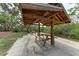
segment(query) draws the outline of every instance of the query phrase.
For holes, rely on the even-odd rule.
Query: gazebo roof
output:
[[[53,25],[54,24],[69,23],[70,22],[70,18],[69,18],[67,13],[62,4],[60,3],[50,3],[46,4],[42,3],[22,3],[21,6],[22,11],[23,21],[26,26],[28,24],[41,23],[45,25],[50,25],[52,21]]]

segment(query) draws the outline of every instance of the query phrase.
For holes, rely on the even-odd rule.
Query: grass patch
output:
[[[1,49],[0,52],[0,56],[5,56],[7,54],[7,50],[5,49]]]
[[[4,56],[8,53],[7,52],[16,40],[24,35],[28,34],[25,32],[3,32],[1,33],[0,34],[0,56]]]
[[[0,48],[6,48],[11,46],[11,44],[13,44],[15,40],[11,40],[5,39],[0,39]]]
[[[7,54],[7,50],[12,46],[15,41],[15,40],[2,39],[0,39],[0,56],[3,56]]]

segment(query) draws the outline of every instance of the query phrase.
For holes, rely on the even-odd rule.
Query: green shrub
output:
[[[56,25],[54,28],[54,34],[58,36],[61,36],[66,38],[75,39],[79,40],[79,24],[62,24],[60,25]]]
[[[27,31],[25,27],[21,25],[17,26],[16,26],[11,30],[14,32],[26,32]]]

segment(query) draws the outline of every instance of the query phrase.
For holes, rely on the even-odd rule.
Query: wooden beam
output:
[[[45,16],[49,15],[49,12],[46,12],[42,15]]]
[[[56,18],[56,15],[59,13],[57,13],[51,16],[52,18],[52,19],[49,17],[47,17],[51,19],[42,20],[41,22],[44,24],[48,24],[51,25],[50,21],[51,23],[52,21],[54,25],[55,24],[59,22],[58,20],[60,19]],[[55,19],[55,20],[54,21],[54,19]]]
[[[38,19],[47,19],[47,17],[39,16],[35,14],[23,14],[24,19],[25,18],[29,17],[27,18]],[[48,19],[49,19],[49,18],[48,17]]]
[[[54,18],[56,21],[56,23],[59,23],[60,21],[56,15],[54,17],[56,18]]]

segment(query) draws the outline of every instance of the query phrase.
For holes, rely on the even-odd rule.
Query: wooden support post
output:
[[[51,21],[51,45],[54,45],[54,36],[53,27],[53,23]]]
[[[39,31],[38,34],[40,37],[40,24],[39,22],[38,27]]]

